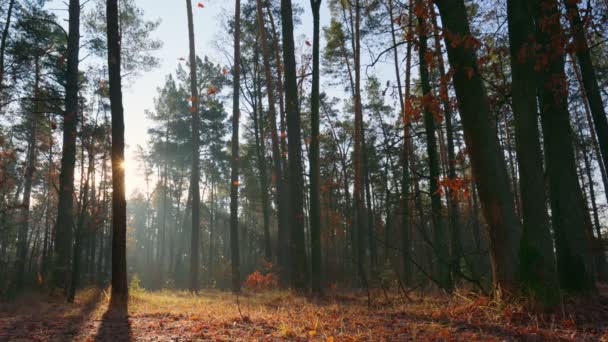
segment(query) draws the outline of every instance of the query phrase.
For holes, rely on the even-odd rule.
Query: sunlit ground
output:
[[[253,341],[295,340],[334,341],[433,341],[437,340],[456,341],[541,341],[550,340],[589,341],[608,340],[607,330],[608,318],[608,303],[566,303],[564,314],[534,315],[522,312],[520,307],[493,302],[485,298],[462,293],[449,297],[426,297],[422,299],[412,294],[412,302],[392,294],[387,297],[380,291],[372,294],[372,304],[369,308],[364,293],[329,293],[321,300],[309,299],[286,292],[251,293],[240,296],[238,307],[236,297],[227,292],[205,290],[196,295],[181,291],[132,292],[127,316],[113,315],[107,313],[109,299],[105,291],[89,289],[80,292],[74,305],[39,295],[23,296],[13,303],[0,305],[0,341]]]

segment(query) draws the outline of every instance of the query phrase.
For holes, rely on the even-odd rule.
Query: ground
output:
[[[412,293],[409,300],[379,292],[373,293],[370,306],[364,293],[333,291],[321,299],[312,299],[286,292],[245,293],[237,298],[228,292],[205,290],[196,295],[180,291],[132,291],[127,316],[108,309],[109,298],[107,290],[87,289],[79,293],[73,305],[38,294],[24,295],[10,303],[0,304],[0,341],[254,341],[377,341],[608,341],[608,299],[599,297],[591,301],[567,303],[555,314],[529,314],[516,305],[500,303],[473,294],[461,292],[451,296],[430,296],[418,297]]]

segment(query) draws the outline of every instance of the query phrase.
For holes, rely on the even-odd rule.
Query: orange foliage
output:
[[[267,291],[272,290],[277,288],[278,284],[278,278],[275,274],[270,272],[263,276],[259,271],[255,271],[255,272],[249,275],[245,281],[243,285],[246,288],[255,291]]]

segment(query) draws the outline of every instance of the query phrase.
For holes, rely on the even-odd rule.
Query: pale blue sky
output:
[[[144,182],[134,158],[135,146],[140,145],[146,147],[147,131],[150,126],[150,122],[145,116],[144,111],[153,109],[153,99],[156,94],[156,88],[164,83],[166,75],[174,71],[179,63],[179,57],[188,57],[188,44],[186,10],[186,0],[136,0],[138,6],[144,10],[146,18],[152,19],[161,18],[161,24],[152,36],[163,42],[163,47],[156,54],[161,60],[159,68],[141,75],[128,85],[124,90],[124,104],[125,112],[126,140],[128,145],[126,159],[127,193],[129,194],[137,188],[144,188]],[[225,35],[222,28],[225,16],[234,14],[234,1],[203,0],[204,8],[197,7],[198,1],[193,1],[197,55],[208,55],[214,62],[224,64],[228,63],[223,54],[215,48],[216,42],[221,35]],[[304,37],[311,37],[312,30],[309,1],[299,1],[298,4],[305,9],[302,22],[295,33],[296,41],[303,42]],[[68,15],[66,2],[58,0],[52,0],[48,7],[62,19]],[[322,24],[328,23],[328,10],[324,4]],[[83,12],[90,11],[94,5],[92,1],[85,4]],[[226,47],[227,52],[232,50],[231,45]]]

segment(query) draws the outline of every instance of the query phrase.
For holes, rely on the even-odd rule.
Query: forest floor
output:
[[[228,292],[205,290],[196,295],[181,291],[132,292],[127,316],[108,311],[108,291],[87,288],[79,293],[73,305],[37,294],[25,295],[10,303],[0,304],[0,341],[244,341],[305,340],[330,342],[343,341],[574,341],[608,341],[608,298],[566,303],[557,314],[534,315],[523,311],[520,306],[498,303],[477,295],[458,293],[452,296],[412,296],[411,301],[383,296],[383,292],[376,292],[369,307],[366,295],[359,293],[330,292],[323,299],[310,299],[287,292],[250,293],[239,296],[239,300]]]

